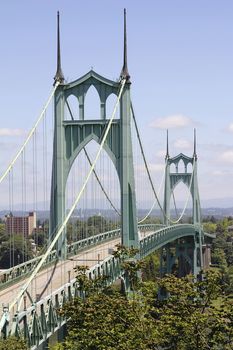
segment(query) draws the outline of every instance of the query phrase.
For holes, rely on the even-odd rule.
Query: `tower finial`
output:
[[[124,7],[124,49],[123,62],[123,66],[121,72],[121,78],[126,78],[126,80],[129,84],[130,82],[130,76],[128,71],[127,60],[127,37],[126,20],[126,10]]]
[[[194,151],[193,156],[196,160],[197,157],[196,148],[196,130],[194,127]]]
[[[167,136],[166,149],[166,155],[165,159],[168,159],[169,157],[169,146],[168,133],[168,128],[167,130]]]
[[[63,83],[64,81],[64,76],[61,67],[61,62],[60,45],[60,21],[59,10],[57,13],[57,70],[54,79],[54,84],[55,86],[56,82]]]

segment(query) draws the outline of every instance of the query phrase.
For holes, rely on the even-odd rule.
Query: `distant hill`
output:
[[[201,204],[203,208],[209,208],[213,207],[218,208],[228,208],[233,207],[233,198],[217,198],[219,199],[215,198],[217,199],[201,200]]]
[[[80,211],[80,209],[74,211],[73,216],[73,220],[78,220],[76,219],[85,220],[91,216],[98,215],[102,215],[106,218],[109,219],[120,218],[113,210],[106,210],[104,211],[96,209],[95,210],[91,209],[87,209],[84,211]],[[215,216],[216,218],[220,218],[228,216],[233,216],[233,206],[225,207],[213,206],[205,207],[202,202],[202,216]],[[38,210],[36,213],[37,219],[43,221],[49,219],[49,211],[44,210],[42,211]],[[139,209],[138,214],[139,219],[147,215],[149,208],[147,209]],[[160,210],[156,209],[152,211],[150,216],[155,217],[160,217],[161,219],[161,214]],[[28,215],[28,212],[23,213],[22,211],[17,211],[17,210],[12,213],[16,216],[24,216]],[[4,218],[10,212],[7,210],[2,210],[0,213],[0,218]],[[186,217],[190,217],[192,214],[192,209],[187,207],[185,214]],[[178,203],[177,211],[179,215],[183,211],[183,207]],[[170,214],[174,217],[177,216],[174,209],[172,209]]]

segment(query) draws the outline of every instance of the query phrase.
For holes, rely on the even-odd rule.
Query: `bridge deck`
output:
[[[109,249],[114,248],[116,244],[120,243],[120,238],[114,240],[103,243],[97,246],[93,246],[85,251],[80,253],[65,261],[60,261],[57,265],[54,273],[52,276],[53,270],[53,266],[39,272],[39,273],[35,280],[32,284],[28,291],[33,301],[39,296],[42,298],[53,292],[59,288],[66,283],[75,278],[75,274],[74,267],[78,265],[85,265],[91,267],[97,264],[99,259],[101,261],[109,256]],[[17,294],[27,279],[23,279],[15,284],[8,287],[0,292],[0,303],[6,305],[11,302],[16,298]],[[32,304],[28,296],[27,297],[27,307]],[[46,289],[46,284],[50,278],[51,280]]]
[[[55,269],[53,265],[39,272],[39,273],[28,289],[29,294],[26,299],[26,305],[27,307],[31,305],[33,301],[38,300],[52,294],[52,293],[71,280],[75,278],[75,273],[74,268],[78,265],[85,265],[89,267],[95,266],[98,262],[103,260],[110,256],[109,249],[114,247],[120,242],[120,238],[117,238],[105,241],[90,247],[65,261],[59,261]],[[169,240],[168,235],[175,240],[175,236],[173,237],[172,231],[176,232],[177,227],[179,226],[166,228],[161,225],[145,225],[145,228],[141,227],[139,233],[140,240],[143,245],[141,245],[141,255],[143,256],[150,253],[157,248],[164,245],[165,241]],[[20,289],[24,284],[28,278],[23,278],[19,281],[7,287],[0,291],[0,301],[1,305],[7,305],[15,299]],[[187,225],[186,230],[188,229],[193,232],[193,225]],[[155,231],[151,231],[154,227]]]

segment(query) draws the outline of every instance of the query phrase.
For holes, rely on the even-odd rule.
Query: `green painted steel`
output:
[[[127,65],[126,25],[126,12],[124,12],[124,62],[120,77],[126,81],[120,101],[120,117],[112,122],[104,147],[115,167],[119,178],[121,198],[121,222],[120,229],[114,230],[67,245],[65,229],[57,243],[56,250],[51,253],[46,264],[52,263],[59,258],[64,259],[91,247],[121,236],[121,243],[125,246],[139,248],[138,258],[143,258],[158,249],[162,249],[161,273],[171,273],[177,259],[181,262],[178,267],[178,273],[183,274],[191,272],[197,274],[203,266],[202,247],[205,240],[211,240],[214,236],[204,233],[201,224],[201,213],[197,179],[196,154],[196,138],[194,142],[194,152],[193,157],[188,157],[181,153],[177,157],[170,158],[167,146],[164,200],[164,225],[137,225],[135,187],[131,133],[131,119],[130,78]],[[111,94],[118,96],[121,81],[115,82],[103,77],[92,70],[80,78],[71,83],[65,84],[61,67],[60,48],[59,19],[58,13],[58,44],[57,71],[54,79],[55,83],[59,83],[54,96],[54,129],[50,216],[50,236],[51,240],[59,227],[63,224],[66,215],[65,198],[66,183],[72,166],[78,155],[91,140],[95,140],[100,145],[108,122],[106,115],[106,101]],[[1,333],[5,336],[11,335],[22,336],[26,338],[31,349],[36,349],[47,341],[53,334],[64,326],[66,321],[58,311],[66,302],[71,300],[78,295],[78,287],[75,279],[61,287],[50,295],[36,302],[29,308],[17,311],[11,321],[7,308],[4,309],[4,314],[0,322]],[[183,224],[171,225],[170,214],[170,201],[172,193],[177,184],[181,181],[189,187],[192,196],[193,208],[193,224]],[[112,255],[98,263],[87,272],[90,280],[102,275],[107,276],[106,284],[112,284],[119,278],[127,281],[127,276],[121,266],[120,261]],[[39,257],[4,272],[4,280],[0,281],[0,287],[25,276],[34,269],[40,259]],[[95,88],[99,97],[99,115],[97,120],[85,120],[85,97],[91,85]],[[70,95],[75,97],[79,106],[79,115],[77,120],[65,120],[65,106]],[[184,163],[184,173],[178,171],[180,161]],[[187,168],[190,163],[193,168],[193,173],[188,173]],[[173,163],[177,171],[171,173],[170,168]]]
[[[99,75],[92,70],[79,79],[69,84],[61,84],[56,91],[55,96],[55,129],[54,134],[53,157],[50,216],[50,237],[64,220],[66,211],[65,204],[65,191],[67,179],[71,168],[74,161],[80,152],[91,140],[95,140],[97,143],[101,143],[101,138],[108,122],[106,118],[106,101],[110,94],[118,94],[120,82],[114,82]],[[121,215],[122,243],[126,246],[133,246],[138,247],[139,242],[138,240],[136,210],[135,188],[133,162],[130,121],[130,83],[126,83],[120,102],[120,118],[114,120],[112,125],[104,147],[115,167],[119,178],[121,193]],[[100,100],[100,114],[99,119],[91,120],[85,120],[85,97],[90,86],[94,86],[98,93]],[[75,96],[79,105],[79,119],[70,121],[64,120],[64,110],[67,99],[71,95]],[[59,256],[65,259],[66,255],[66,235],[65,231],[58,243],[57,250]]]
[[[205,238],[209,239],[214,238],[203,232],[201,224],[200,205],[197,180],[196,155],[191,158],[181,154],[171,159],[167,152],[164,199],[164,225],[155,225],[149,224],[137,226],[135,189],[130,120],[130,82],[126,83],[120,103],[120,118],[114,121],[104,147],[115,167],[119,178],[121,193],[121,229],[111,231],[79,241],[67,246],[65,232],[59,241],[56,252],[52,252],[53,259],[60,258],[64,259],[90,247],[100,244],[105,241],[121,237],[121,243],[126,246],[133,246],[140,249],[138,257],[142,258],[159,249],[163,249],[161,255],[165,262],[161,268],[162,273],[171,273],[177,259],[181,262],[178,267],[180,275],[190,272],[196,274],[202,269],[202,248]],[[80,152],[92,139],[101,144],[101,138],[108,122],[106,118],[106,101],[109,95],[118,93],[119,83],[108,80],[91,70],[86,75],[70,84],[61,84],[58,88],[55,95],[55,119],[54,148],[52,172],[50,234],[51,238],[64,219],[66,210],[65,205],[65,189],[68,176],[73,163]],[[66,322],[57,311],[68,301],[78,295],[78,288],[75,280],[66,284],[50,295],[33,304],[29,309],[17,312],[14,316],[12,321],[3,323],[1,331],[4,335],[23,335],[28,341],[31,349],[36,349],[58,330],[62,328]],[[190,189],[193,202],[193,223],[172,225],[170,221],[170,198],[175,187],[182,180]],[[96,265],[87,272],[90,279],[100,275],[108,276],[107,283],[111,284],[119,278],[127,280],[118,260],[111,256]],[[85,97],[90,86],[95,86],[100,98],[100,118],[96,120],[85,120]],[[73,94],[79,102],[79,120],[64,121],[64,110],[67,98]],[[184,162],[185,172],[178,173],[178,165],[180,161]],[[187,172],[187,167],[190,162],[194,168],[193,175]],[[175,164],[177,171],[173,173],[169,172],[171,164]],[[10,319],[6,308],[5,313],[5,320]],[[26,265],[30,268],[34,267],[34,262]]]
[[[4,270],[0,272],[0,290],[6,288],[10,285],[15,283],[20,280],[28,276],[34,269],[37,265],[41,258],[41,256],[32,259],[28,261],[11,268]],[[93,236],[78,241],[67,245],[66,250],[66,255],[69,257],[73,256],[87,249],[89,249],[93,246],[96,246],[106,241],[110,241],[120,237],[120,229],[116,229]],[[51,253],[43,266],[43,268],[53,264],[57,261],[58,257],[56,249]]]
[[[121,237],[121,233],[120,229],[117,229],[109,231],[93,236],[89,237],[67,245],[66,250],[66,256],[71,257],[78,254],[86,249],[88,249],[93,246],[96,246],[104,242],[113,240]],[[39,256],[28,261],[11,268],[4,270],[0,272],[0,290],[6,288],[10,285],[15,283],[20,280],[24,278],[32,272],[42,257]],[[155,231],[160,228],[165,226],[164,225],[150,224],[143,224],[138,226],[138,230],[144,233],[150,231]],[[52,251],[43,267],[46,267],[54,263],[58,259],[57,250]]]
[[[193,210],[193,224],[200,224],[201,220],[201,214],[199,194],[198,188],[197,173],[197,156],[189,157],[181,153],[180,154],[172,158],[166,155],[165,176],[164,205],[164,221],[165,225],[170,225],[170,202],[172,193],[177,185],[182,182],[187,186],[191,193],[192,198]],[[184,167],[184,172],[179,172],[179,166],[183,161]],[[187,171],[189,163],[193,168],[193,173]],[[171,165],[174,164],[176,171],[171,173]]]
[[[202,247],[204,243],[204,236],[203,232],[201,228],[201,210],[198,186],[197,173],[197,166],[196,143],[196,137],[194,133],[194,152],[193,157],[189,157],[181,153],[176,156],[171,158],[169,155],[168,146],[168,138],[167,141],[167,152],[165,160],[166,161],[165,168],[165,175],[164,198],[164,225],[169,226],[172,222],[170,218],[170,203],[172,194],[176,186],[182,181],[188,188],[190,192],[192,199],[192,220],[193,224],[196,228],[196,234],[193,240],[193,247],[192,245],[193,254],[191,268],[192,273],[197,274],[203,267],[203,260]],[[167,265],[172,266],[172,263],[168,260],[173,258],[167,253]],[[191,164],[192,168],[192,172],[188,172],[188,165]],[[184,168],[182,172],[180,171],[179,166],[183,163]],[[175,165],[175,172],[171,172],[171,165]],[[172,271],[167,268],[167,273],[171,273]],[[161,267],[163,257],[161,253]],[[186,251],[188,247],[184,247],[184,251]],[[179,246],[177,246],[177,251],[179,250]],[[176,254],[178,257],[178,252]],[[184,256],[185,259],[185,253]]]
[[[21,311],[15,314],[12,321],[5,325],[4,333],[18,336],[23,335],[27,340],[31,349],[37,349],[39,345],[43,343],[66,323],[66,319],[62,318],[58,311],[66,302],[72,300],[74,297],[79,295],[77,283],[75,279],[64,285],[50,295],[35,303],[26,310]],[[140,257],[142,258],[163,247],[166,247],[168,255],[168,245],[172,242],[189,237],[197,239],[199,228],[197,225],[187,224],[180,224],[167,227],[159,228],[155,225],[142,225],[141,229],[148,230],[154,228],[158,230],[140,240]],[[112,284],[118,279],[125,279],[125,275],[123,270],[120,265],[120,261],[113,256],[110,256],[93,267],[86,273],[91,280],[101,275],[108,276],[106,284]],[[186,258],[188,264],[194,264],[187,254]],[[213,235],[208,234],[209,237],[213,238]],[[192,247],[191,245],[187,248]]]
[[[148,255],[169,243],[181,238],[189,236],[195,237],[195,236],[199,230],[194,226],[196,225],[188,224],[181,224],[179,225],[175,225],[162,228],[151,234],[147,237],[143,238],[140,242],[140,257],[143,258]]]
[[[30,274],[34,269],[37,265],[41,258],[40,256],[39,256],[32,259],[8,269],[2,270],[0,273],[0,290],[5,288]],[[54,263],[57,259],[58,258],[56,249],[50,253],[50,254],[43,267],[45,267],[49,265]]]

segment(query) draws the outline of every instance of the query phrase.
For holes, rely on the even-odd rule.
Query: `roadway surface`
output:
[[[32,302],[42,299],[54,292],[68,282],[75,278],[76,274],[74,268],[78,265],[82,265],[90,267],[95,265],[110,256],[112,249],[116,247],[116,245],[120,243],[120,238],[119,238],[102,243],[96,246],[93,246],[86,250],[81,252],[65,261],[58,261],[55,270],[53,265],[40,271],[27,290],[28,294],[25,295],[25,300],[21,302],[19,310],[21,310],[25,307],[31,306]],[[27,280],[27,278],[23,278],[18,282],[12,285],[11,285],[0,291],[0,307],[7,306],[14,301],[20,291],[20,290]],[[153,231],[139,231],[139,239],[144,237],[150,235]],[[11,311],[11,315],[17,311],[17,305],[16,303]]]
[[[85,251],[65,261],[61,261],[57,263],[56,269],[54,271],[53,265],[39,272],[37,276],[28,288],[29,295],[27,295],[25,301],[22,302],[20,309],[21,309],[25,306],[31,306],[32,300],[41,299],[49,295],[56,290],[66,283],[75,278],[76,273],[74,269],[76,265],[84,265],[90,267],[95,265],[109,256],[111,249],[115,247],[120,242],[120,238],[114,240],[103,243],[96,246],[91,247]],[[0,306],[6,306],[14,300],[27,279],[26,278],[0,291]],[[17,311],[17,307],[16,304],[12,310],[13,314]]]

